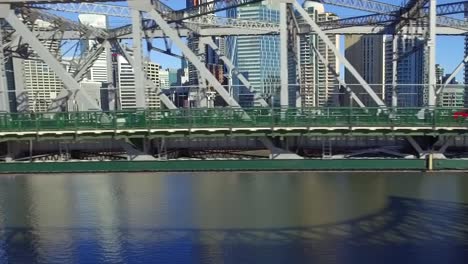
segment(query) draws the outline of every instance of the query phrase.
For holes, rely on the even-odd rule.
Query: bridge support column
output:
[[[127,160],[132,161],[143,161],[156,160],[152,155],[148,154],[149,150],[148,146],[144,146],[148,143],[145,139],[143,139],[142,146],[143,151],[141,150],[136,146],[130,142],[129,141],[119,140],[116,142],[122,147],[120,148],[124,149],[127,154]]]
[[[437,151],[433,145],[433,147],[431,152],[432,154],[434,159],[447,159],[447,157],[445,155],[446,152],[448,147],[454,142],[455,137],[451,136],[452,137],[444,138],[440,138],[434,145],[439,145],[436,143],[440,143],[442,144]]]
[[[6,151],[5,162],[13,162],[15,160],[16,156],[16,154],[14,150],[13,142],[9,141],[6,142],[6,146],[7,150]]]
[[[258,139],[270,150],[270,159],[305,159],[297,154],[293,153],[286,149],[280,148],[274,145],[274,144],[270,138],[262,137]]]
[[[158,157],[159,160],[167,160],[167,153],[166,140],[165,138],[161,138],[161,139],[157,141],[157,145]]]
[[[428,168],[426,168],[430,171],[432,171],[434,166],[433,167],[434,157],[432,153],[431,152],[428,156]]]
[[[411,136],[406,136],[406,139],[417,153],[418,153],[419,158],[425,158],[427,156],[428,152],[429,151],[424,151],[418,142]]]
[[[449,145],[450,145],[452,138],[446,139],[441,147],[437,151],[435,148],[435,144],[436,146],[437,142],[435,142],[429,138],[424,138],[424,141],[427,146],[427,150],[423,149],[420,144],[415,138],[411,136],[407,136],[406,139],[417,153],[418,153],[419,158],[423,159],[429,157],[427,156],[432,155],[433,158],[438,159],[446,159],[446,158],[444,154]]]

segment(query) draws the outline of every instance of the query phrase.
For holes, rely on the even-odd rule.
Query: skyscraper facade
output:
[[[337,78],[339,75],[339,66],[337,57],[315,33],[305,34],[300,36],[300,91],[303,107],[315,107],[334,106],[338,104],[339,92],[339,87]],[[323,4],[318,1],[306,0],[303,6],[311,18],[317,22],[329,21],[339,19],[335,14],[326,12]],[[339,37],[328,36],[335,45],[339,48]],[[329,68],[317,55],[315,49],[329,62]],[[306,25],[301,17],[299,23]]]
[[[385,57],[384,36],[378,35],[345,35],[345,56],[348,60],[379,97],[383,100],[385,100]],[[375,102],[370,97],[366,91],[362,87],[354,76],[346,69],[345,72],[345,82],[366,106],[376,106]],[[344,102],[349,102],[349,97],[346,93],[345,98]]]
[[[161,89],[169,89],[171,85],[170,82],[170,75],[169,70],[162,70],[162,68],[159,72],[160,85]]]
[[[428,100],[428,88],[426,84],[428,83],[428,64],[428,55],[427,50],[423,48],[425,41],[422,37],[400,36],[397,42],[398,61],[397,62],[396,73],[393,72],[393,39],[389,37],[385,41],[386,57],[386,87],[385,91],[386,95],[386,103],[392,106],[392,99],[393,89],[396,89],[397,103],[397,107],[422,107]],[[393,87],[392,82],[394,73],[396,77],[396,87]],[[413,47],[422,47],[417,49]]]
[[[266,36],[241,36],[228,40],[228,49],[232,52],[229,56],[234,59],[234,63],[238,71],[244,75],[249,81],[253,89],[257,93],[266,98],[273,98],[273,100],[279,102],[280,81],[280,41],[279,36]],[[266,22],[279,23],[279,9],[278,4],[274,1],[264,1],[260,3],[238,7],[235,12],[230,12],[229,16],[234,16],[239,19],[263,21]],[[248,107],[254,105],[254,97],[235,77],[232,82],[236,88],[234,90],[235,96],[241,106]]]
[[[28,106],[23,108],[23,110],[29,109],[29,111],[42,112],[47,111],[50,105],[64,87],[63,83],[57,75],[50,69],[48,65],[40,60],[37,54],[33,54],[31,59],[25,59],[18,63],[15,63],[15,75],[19,74],[23,76],[14,79],[24,81],[21,83],[15,83],[17,96],[22,93],[27,93],[27,98]],[[60,50],[60,45],[59,41],[53,40],[49,40],[43,44],[50,50],[52,54],[58,54]],[[50,23],[39,20],[34,26],[39,30],[42,28],[46,28],[50,27]]]
[[[108,70],[108,55],[111,52],[105,48],[104,51],[100,54],[98,58],[91,67],[86,77],[89,81],[105,83],[110,82],[111,78],[110,73]],[[78,17],[81,24],[88,25],[97,28],[104,29],[108,29],[107,22],[107,17],[103,15],[85,14],[79,14]],[[89,41],[84,41],[81,45],[82,49],[82,53],[91,52],[96,46],[98,44],[96,40],[91,40]]]
[[[147,86],[145,90],[145,94],[146,102],[147,107],[151,109],[157,109],[161,108],[161,104],[160,97],[157,91],[157,89],[155,89],[151,86],[149,87]],[[157,87],[161,88],[161,83],[159,73],[161,68],[160,65],[149,61],[145,64],[145,70],[147,74],[147,77],[154,82],[157,86]]]
[[[136,89],[145,89],[145,99],[146,107],[151,108],[160,108],[160,99],[158,94],[156,90],[151,87],[136,87],[135,83],[135,79],[134,72],[133,68],[123,56],[117,56],[116,59],[117,73],[117,77],[118,83],[117,85],[119,97],[119,108],[124,110],[127,109],[134,109],[137,107],[136,102]],[[160,66],[152,62],[145,62],[145,70],[148,77],[159,86],[160,82],[159,76]]]
[[[223,62],[219,58],[219,57],[211,47],[204,45],[201,51],[199,44],[200,44],[199,37],[191,35],[187,39],[187,43],[189,48],[196,54],[198,54],[199,58],[205,63],[206,67],[212,74],[216,76],[218,81],[223,85],[224,79],[224,66]],[[190,61],[188,64],[188,69],[189,85],[197,86],[200,83],[198,71]],[[207,0],[186,0],[186,4],[187,8],[198,6],[209,1]],[[219,46],[220,50],[222,50],[224,46],[224,37],[212,37],[214,42]]]
[[[178,78],[178,69],[175,69],[171,68],[167,70],[169,74],[169,86],[180,86],[180,84]]]
[[[440,64],[436,64],[436,80],[437,84],[442,84],[444,80],[445,75],[444,77],[445,70]]]
[[[453,107],[460,108],[464,107],[465,103],[465,89],[463,85],[451,85],[451,86],[444,88],[444,89],[443,93],[441,93],[438,99],[439,100],[438,104],[442,107]]]

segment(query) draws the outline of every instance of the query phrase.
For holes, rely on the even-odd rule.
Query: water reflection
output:
[[[0,178],[0,263],[406,263],[463,263],[468,247],[468,226],[467,179],[465,175],[384,174],[358,173],[347,174],[287,173],[199,173],[195,174],[136,174],[44,175],[5,177]]]

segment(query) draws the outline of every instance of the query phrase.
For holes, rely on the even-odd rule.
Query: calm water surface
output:
[[[406,173],[304,173],[259,172],[255,173],[200,173],[86,174],[8,175],[0,176],[0,263],[180,263],[231,263],[236,264],[289,263],[468,263],[468,174],[444,173],[436,174]]]

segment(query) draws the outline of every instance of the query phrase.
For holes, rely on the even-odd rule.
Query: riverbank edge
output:
[[[0,163],[0,174],[13,173],[71,173],[112,172],[185,172],[210,171],[401,171],[428,171],[428,166],[427,161],[423,159],[334,159],[330,160],[216,160],[185,160],[163,161],[110,161],[96,162],[92,161],[80,162],[22,162]],[[468,160],[434,160],[433,171],[448,170],[457,170],[464,171],[468,170]]]
[[[80,162],[22,162],[0,163],[0,173],[63,173],[116,172],[168,172],[172,171],[177,172],[218,171],[331,171],[390,171],[395,170],[424,171],[428,168],[426,160],[422,159],[335,159],[331,160],[218,160],[185,160],[163,161],[110,161],[96,162],[92,161]],[[433,170],[468,170],[468,160],[435,160]]]

